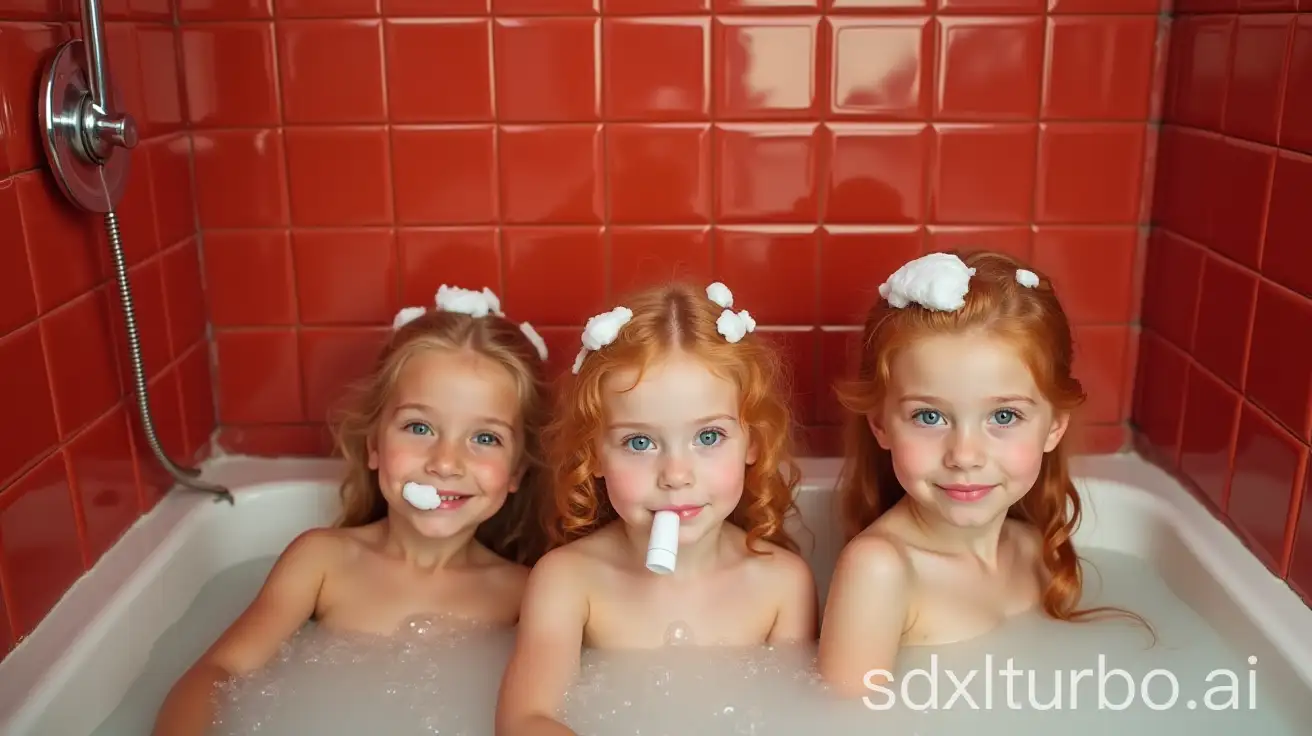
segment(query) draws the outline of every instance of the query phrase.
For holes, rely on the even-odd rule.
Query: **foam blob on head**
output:
[[[970,279],[977,271],[967,266],[957,255],[942,253],[932,253],[913,260],[903,265],[879,287],[879,294],[894,308],[904,308],[913,303],[934,311],[954,311],[964,306]]]

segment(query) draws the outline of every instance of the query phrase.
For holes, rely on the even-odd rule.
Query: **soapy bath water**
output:
[[[1121,605],[1146,617],[1157,630],[1157,643],[1135,622],[1119,619],[1074,625],[1047,621],[1036,615],[1018,617],[991,634],[952,646],[904,649],[887,693],[870,690],[868,702],[833,700],[813,675],[814,646],[737,649],[709,648],[682,622],[671,622],[665,649],[646,652],[584,652],[579,680],[569,692],[560,718],[586,736],[866,734],[876,731],[902,736],[952,736],[963,733],[1006,736],[1092,736],[1114,729],[1117,736],[1306,735],[1308,726],[1279,711],[1267,695],[1271,677],[1261,661],[1249,665],[1247,652],[1232,651],[1218,633],[1176,597],[1142,560],[1117,553],[1087,550],[1085,605]],[[308,733],[491,734],[497,686],[513,642],[513,632],[487,630],[454,621],[415,619],[393,637],[331,634],[310,624],[282,648],[270,667],[220,688],[214,734],[304,735]],[[235,567],[210,581],[186,616],[157,645],[147,669],[117,711],[96,732],[96,736],[137,736],[148,732],[159,704],[174,681],[255,595],[273,559]],[[1167,675],[1146,676],[1156,668],[1173,674],[1179,689],[1174,706],[1158,711],[1144,703],[1166,704],[1171,696]],[[1062,678],[1058,708],[1042,709],[1055,698],[1055,677]],[[1103,673],[1123,669],[1127,675],[1108,674],[1099,689],[1100,654]],[[1211,675],[1214,670],[1228,670],[1234,677]]]

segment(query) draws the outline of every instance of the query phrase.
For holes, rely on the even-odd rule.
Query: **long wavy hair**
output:
[[[383,347],[373,369],[362,381],[350,388],[343,408],[336,415],[333,428],[337,451],[347,462],[347,471],[340,489],[342,511],[335,523],[341,527],[359,527],[385,518],[389,509],[379,486],[377,472],[368,467],[369,440],[374,437],[403,367],[414,356],[426,350],[468,350],[485,357],[505,368],[515,380],[521,412],[522,436],[519,464],[524,474],[516,492],[508,495],[504,505],[478,528],[474,538],[500,556],[530,566],[545,552],[545,534],[541,524],[541,500],[545,482],[539,439],[546,410],[544,367],[533,345],[516,324],[495,315],[476,318],[461,313],[432,310],[396,329]]]
[[[897,503],[906,494],[896,476],[890,451],[879,446],[866,418],[882,410],[891,377],[891,367],[900,350],[921,338],[980,330],[1014,346],[1032,374],[1035,384],[1057,412],[1073,412],[1087,399],[1083,387],[1073,374],[1074,346],[1069,322],[1048,277],[1009,256],[986,251],[960,256],[967,266],[975,269],[963,308],[956,311],[935,311],[918,307],[892,308],[882,298],[870,309],[863,329],[856,378],[835,385],[838,400],[849,413],[845,428],[845,459],[838,486],[845,541],[849,541]],[[1129,613],[1109,606],[1079,610],[1083,587],[1081,564],[1071,541],[1081,519],[1081,501],[1070,475],[1066,438],[1044,456],[1035,486],[1008,511],[1008,516],[1032,525],[1042,536],[1042,563],[1050,577],[1041,596],[1042,611],[1056,620],[1081,620],[1099,613]],[[1040,277],[1038,286],[1028,289],[1016,280],[1017,269],[1028,269]]]
[[[749,551],[757,552],[752,543],[761,539],[795,552],[799,548],[784,528],[785,517],[794,509],[794,491],[801,475],[793,451],[793,420],[782,362],[772,345],[755,333],[732,344],[717,332],[716,323],[723,309],[707,297],[704,290],[680,283],[646,290],[622,302],[633,314],[614,342],[585,357],[577,376],[561,385],[556,413],[546,431],[547,452],[553,475],[553,506],[548,509],[547,529],[553,547],[584,537],[619,518],[607,495],[604,479],[593,476],[599,466],[596,446],[603,433],[607,415],[602,381],[619,370],[636,369],[640,376],[647,366],[675,350],[697,357],[714,374],[735,384],[740,390],[739,416],[758,452],[757,462],[747,467],[742,498],[727,520],[746,531]]]

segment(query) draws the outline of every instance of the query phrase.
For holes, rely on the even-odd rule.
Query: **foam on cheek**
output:
[[[442,502],[437,490],[432,486],[412,482],[408,482],[403,485],[402,494],[403,499],[419,510],[432,510],[438,508]]]

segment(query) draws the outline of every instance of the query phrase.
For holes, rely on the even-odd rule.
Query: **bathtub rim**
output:
[[[102,646],[113,623],[130,607],[199,526],[214,518],[216,500],[206,494],[176,489],[165,496],[150,513],[143,515],[97,564],[72,586],[37,629],[0,663],[0,732],[22,734],[42,717],[98,645]],[[1312,613],[1289,584],[1274,575],[1240,539],[1175,478],[1136,454],[1075,458],[1071,471],[1081,492],[1096,507],[1098,497],[1112,496],[1151,515],[1156,522],[1172,529],[1188,553],[1209,573],[1260,634],[1272,642],[1306,688],[1312,691],[1312,639],[1299,633]],[[341,461],[324,459],[263,458],[227,456],[205,463],[203,478],[231,487],[239,505],[243,497],[290,486],[335,484],[340,477]],[[831,491],[842,461],[829,458],[808,458],[801,461],[804,480],[799,494]]]

